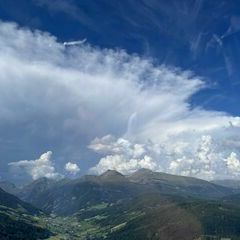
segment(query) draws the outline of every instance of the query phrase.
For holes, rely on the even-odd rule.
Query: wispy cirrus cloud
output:
[[[74,20],[78,21],[84,25],[93,27],[92,21],[90,17],[88,17],[86,13],[80,8],[78,6],[74,0],[54,0],[50,1],[46,0],[33,0],[33,1],[37,6],[46,8],[50,13],[51,14],[55,14],[62,13],[69,17],[70,17]]]

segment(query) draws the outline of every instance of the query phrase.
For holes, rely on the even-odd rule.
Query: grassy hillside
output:
[[[43,214],[41,211],[34,207],[29,204],[22,201],[16,197],[0,189],[0,239],[5,240],[24,240],[29,239],[33,240],[38,239],[45,239],[51,235],[51,232],[45,228],[44,224],[41,223],[41,218]]]
[[[178,197],[174,199],[170,197],[164,197],[154,194],[150,194],[137,197],[130,200],[126,200],[113,204],[104,203],[104,202],[84,208],[73,215],[65,217],[55,216],[45,219],[48,223],[49,229],[57,235],[50,239],[71,239],[76,240],[80,239],[111,240],[149,240],[153,239],[157,240],[161,239],[172,240],[182,239],[183,240],[191,240],[199,238],[201,236],[213,236],[208,239],[218,239],[226,237],[233,239],[240,239],[239,225],[240,219],[240,209],[231,205],[227,205],[219,201],[208,201],[189,198],[189,199]]]
[[[24,240],[29,239],[34,240],[41,239],[45,239],[52,235],[50,231],[43,225],[45,224],[42,225],[39,217],[30,215],[22,212],[18,210],[15,210],[10,208],[6,208],[0,205],[0,239],[5,240]]]

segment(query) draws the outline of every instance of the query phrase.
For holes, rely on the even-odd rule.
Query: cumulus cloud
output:
[[[113,169],[121,172],[127,174],[135,171],[141,168],[147,168],[153,170],[159,170],[161,167],[155,162],[153,157],[158,153],[159,147],[150,142],[146,144],[131,143],[129,140],[122,138],[117,139],[110,135],[108,135],[100,139],[97,138],[90,143],[89,148],[99,153],[107,155],[105,157],[101,158],[97,166],[93,167],[90,171],[96,172],[100,174],[109,169]]]
[[[33,180],[35,180],[44,177],[49,178],[56,179],[61,177],[61,175],[57,173],[51,159],[52,153],[53,152],[49,151],[40,156],[40,158],[35,160],[23,160],[16,162],[9,163],[9,165],[15,167],[24,171],[31,176]]]
[[[202,178],[210,180],[216,178],[225,178],[240,177],[240,162],[238,158],[239,149],[234,146],[229,147],[228,142],[223,139],[212,132],[213,137],[209,135],[195,136],[195,139],[191,141],[182,137],[177,139],[170,139],[160,144],[157,144],[150,141],[143,143],[134,143],[122,138],[117,139],[112,136],[108,135],[102,138],[97,138],[93,140],[89,146],[89,148],[98,153],[104,155],[96,166],[90,170],[99,174],[109,169],[113,169],[127,174],[135,171],[141,168],[147,168],[156,171],[163,171],[173,174],[177,174]],[[225,129],[225,137],[233,138],[231,134],[228,136],[229,129]],[[234,148],[238,153],[230,152]]]
[[[67,164],[66,162],[65,169],[65,170],[71,174],[76,175],[80,170],[79,166],[78,165],[74,163],[68,162]]]
[[[221,112],[206,110],[200,106],[193,108],[188,101],[193,95],[205,87],[204,82],[190,72],[156,65],[151,60],[128,54],[122,50],[101,49],[91,46],[86,43],[67,48],[54,37],[47,33],[19,28],[16,24],[0,22],[0,123],[1,137],[11,144],[11,148],[17,153],[21,148],[25,151],[35,150],[44,145],[51,145],[58,156],[58,163],[63,169],[67,161],[87,164],[83,160],[91,156],[91,149],[102,155],[101,159],[94,169],[98,172],[108,168],[115,168],[127,173],[139,168],[145,167],[155,170],[171,172],[176,174],[191,175],[207,178],[219,176],[221,171],[231,177],[231,168],[227,167],[225,161],[232,152],[240,155],[238,151],[240,118]],[[5,150],[1,147],[2,156],[9,153],[9,145]],[[30,165],[35,166],[31,160]]]
[[[228,170],[229,168],[230,173],[231,173],[235,175],[239,175],[240,173],[240,162],[239,158],[235,152],[233,152],[227,157],[226,162]]]

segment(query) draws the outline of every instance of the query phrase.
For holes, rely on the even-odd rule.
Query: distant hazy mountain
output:
[[[51,179],[45,178],[41,178],[28,184],[20,189],[19,190],[16,194],[18,196],[23,200],[27,199],[31,196],[32,201],[34,201],[35,198],[37,198],[38,194],[47,190],[53,186],[56,182],[56,181]]]
[[[16,185],[10,182],[6,181],[1,181],[0,184],[0,188],[9,193],[15,195],[17,194],[19,190],[16,186]]]

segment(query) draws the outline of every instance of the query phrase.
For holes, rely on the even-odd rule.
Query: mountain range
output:
[[[126,239],[183,239],[190,240],[209,235],[216,237],[231,237],[239,240],[240,232],[240,191],[236,188],[232,188],[194,178],[178,176],[142,169],[130,175],[125,175],[113,170],[109,170],[101,175],[87,175],[77,179],[62,179],[57,181],[45,178],[38,179],[21,188],[16,188],[11,184],[4,182],[0,183],[0,187],[10,191],[16,196],[1,190],[0,193],[1,217],[13,212],[18,215],[18,222],[24,222],[25,216],[27,216],[32,228],[38,228],[38,232],[42,239]],[[39,236],[34,236],[30,239],[41,239]],[[10,239],[21,239],[10,236]],[[5,231],[11,229],[5,226]]]

